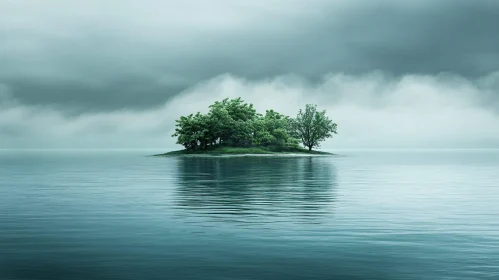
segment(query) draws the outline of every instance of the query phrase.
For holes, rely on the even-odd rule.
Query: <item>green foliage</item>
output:
[[[265,115],[258,114],[251,104],[245,103],[241,98],[231,99],[226,98],[211,105],[207,114],[198,113],[180,117],[176,122],[175,132],[172,136],[177,138],[177,144],[183,145],[187,150],[206,149],[217,146],[236,147],[266,147],[270,149],[297,149],[301,139],[303,144],[309,148],[314,147],[321,141],[330,135],[331,129],[325,128],[321,125],[327,118],[322,112],[314,113],[313,118],[317,118],[317,121],[310,121],[303,119],[309,115],[299,114],[296,121],[273,110],[267,110]],[[313,126],[315,140],[305,141],[302,132],[307,124]],[[334,123],[334,133],[337,127]],[[314,144],[309,146],[310,142]]]
[[[273,110],[267,110],[265,116],[260,116],[260,118],[256,120],[255,125],[254,141],[256,145],[266,146],[291,147],[298,147],[298,140],[292,137],[292,122],[290,118],[279,113]]]
[[[220,102],[218,101],[209,107],[210,109],[209,115],[215,124],[215,128],[213,132],[215,139],[219,139],[219,143],[234,146],[248,146],[252,144],[252,131],[253,123],[257,115],[253,105],[245,103],[241,98],[231,99],[227,98]]]
[[[332,122],[326,115],[326,111],[317,111],[316,105],[307,104],[304,112],[300,109],[296,119],[293,122],[293,127],[297,137],[301,140],[302,144],[310,150],[315,147],[319,147],[321,142],[328,138],[332,137],[332,133],[337,134],[337,124]]]

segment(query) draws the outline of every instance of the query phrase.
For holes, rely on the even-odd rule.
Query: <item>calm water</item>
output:
[[[0,279],[319,279],[499,279],[499,150],[463,151],[337,151],[343,156],[312,158],[158,158],[144,157],[151,151],[0,151]]]

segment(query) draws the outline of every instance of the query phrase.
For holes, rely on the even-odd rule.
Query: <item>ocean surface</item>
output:
[[[0,279],[287,279],[499,279],[499,150],[381,150],[337,150],[334,157],[178,158],[146,157],[159,151],[70,151],[15,151],[1,150],[0,155]]]

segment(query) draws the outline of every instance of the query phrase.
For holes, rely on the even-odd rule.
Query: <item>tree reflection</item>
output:
[[[178,158],[178,172],[179,184],[177,200],[178,206],[191,210],[197,210],[200,215],[222,216],[239,214],[280,219],[302,217],[315,217],[331,213],[335,197],[334,191],[337,184],[336,169],[332,163],[331,158],[305,157],[274,158],[269,157],[222,157],[218,158]]]

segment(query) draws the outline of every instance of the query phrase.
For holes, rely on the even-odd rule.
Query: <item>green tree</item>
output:
[[[281,150],[298,148],[300,140],[310,150],[314,147],[318,147],[320,142],[336,133],[336,124],[326,117],[325,112],[317,112],[316,106],[307,105],[305,111],[300,110],[296,120],[272,110],[267,110],[265,115],[258,114],[251,104],[245,103],[241,98],[231,99],[226,98],[211,105],[207,114],[198,113],[180,117],[176,122],[175,132],[172,136],[177,138],[177,143],[182,145],[187,149],[207,149],[211,146],[222,145],[237,147],[264,146]]]
[[[252,104],[245,103],[241,98],[231,99],[226,98],[220,102],[218,101],[211,105],[209,113],[205,114],[198,113],[180,117],[176,122],[176,127],[175,132],[172,136],[177,138],[177,143],[182,145],[187,149],[198,149],[196,148],[206,149],[217,144],[221,144],[233,146],[251,146],[253,142],[254,123],[257,118],[257,114]]]
[[[337,124],[335,123],[326,116],[326,111],[317,111],[317,105],[307,104],[305,110],[300,110],[296,118],[293,122],[294,131],[297,137],[301,140],[302,144],[310,150],[315,147],[319,147],[321,142],[328,138],[332,137],[333,134],[337,134]]]
[[[260,116],[255,122],[255,126],[254,141],[256,145],[268,146],[285,147],[298,147],[298,143],[296,139],[292,137],[292,124],[290,118],[277,112],[273,110],[267,110],[265,116]]]
[[[187,149],[195,149],[198,145],[198,138],[196,134],[198,129],[194,115],[192,113],[186,117],[182,115],[179,120],[176,120],[176,127],[175,132],[171,137],[177,137],[177,144],[181,144]]]
[[[257,114],[252,104],[245,103],[241,98],[231,99],[227,98],[216,102],[210,106],[210,115],[215,122],[216,135],[219,140],[219,143],[234,146],[247,146],[252,145],[253,139],[252,140],[253,135],[252,134],[254,122],[257,118]]]

